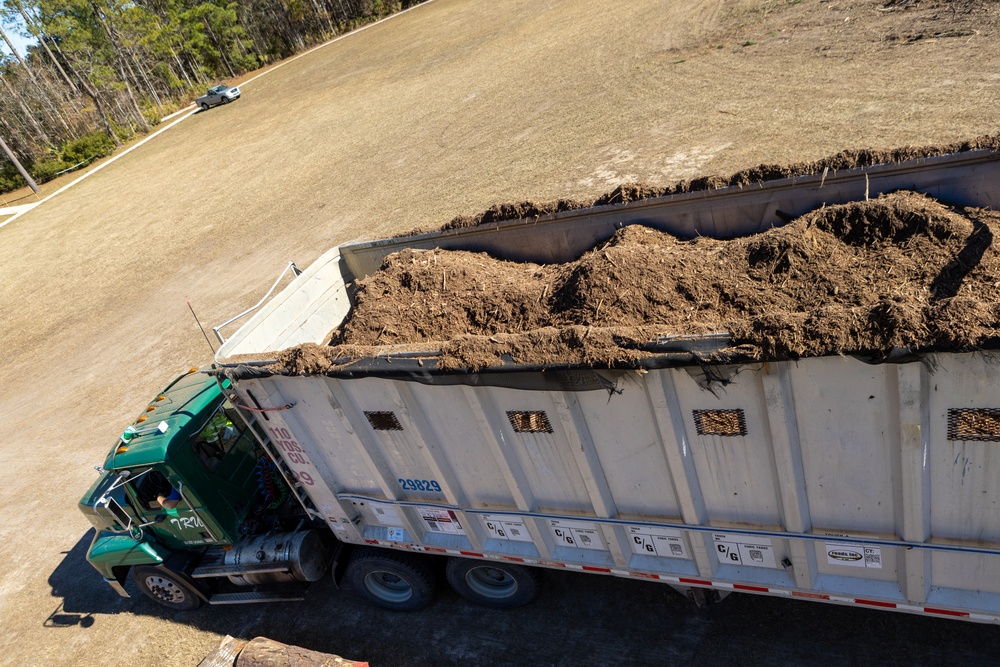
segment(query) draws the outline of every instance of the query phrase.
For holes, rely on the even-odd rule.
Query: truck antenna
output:
[[[201,323],[189,301],[186,301],[187,305],[200,329],[214,356],[216,351],[211,342]]]

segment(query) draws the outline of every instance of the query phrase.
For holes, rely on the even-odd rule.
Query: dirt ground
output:
[[[758,0],[608,3],[597,0],[486,3],[469,0],[437,0],[301,58],[247,85],[240,102],[193,116],[87,180],[0,229],[0,426],[5,434],[0,453],[0,663],[14,665],[195,664],[223,635],[261,635],[382,665],[456,665],[765,662],[769,664],[827,664],[866,660],[886,664],[996,663],[1000,639],[992,627],[752,596],[730,597],[708,616],[697,613],[667,587],[590,576],[550,573],[545,597],[526,609],[500,614],[470,607],[446,590],[426,612],[404,616],[375,611],[325,581],[301,604],[207,609],[182,616],[169,615],[141,598],[119,600],[84,561],[89,527],[74,506],[122,426],[174,375],[211,357],[186,301],[206,324],[216,324],[256,302],[290,259],[302,266],[342,241],[440,225],[506,201],[591,200],[627,181],[662,184],[754,167],[814,160],[851,148],[942,144],[1000,132],[1000,2]]]

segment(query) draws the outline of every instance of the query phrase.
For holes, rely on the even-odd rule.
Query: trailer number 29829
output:
[[[438,482],[433,480],[426,480],[406,479],[400,478],[398,481],[403,490],[414,491],[431,491],[440,493],[442,490]]]

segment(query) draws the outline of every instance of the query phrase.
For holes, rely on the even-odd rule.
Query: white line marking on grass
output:
[[[50,194],[35,204],[35,208],[72,187],[143,145],[183,121],[195,112],[193,111],[152,134],[125,150],[78,178],[54,192]],[[29,211],[27,210],[22,210],[6,220],[0,223],[0,228],[4,227]]]
[[[0,208],[0,215],[10,215],[27,211],[36,206],[41,202],[35,202],[27,204],[18,205],[2,208]]]
[[[0,228],[9,224],[37,206],[42,204],[72,187],[171,128],[193,115],[199,110],[195,108],[165,127],[152,134],[75,180],[25,209],[19,211],[6,220],[0,223]],[[373,23],[368,24],[330,40],[285,60],[237,85],[242,86],[270,73],[287,64],[343,39],[357,34],[365,30],[402,15],[416,8],[430,4],[435,0],[428,0],[402,11],[390,15]],[[163,118],[161,122],[188,111],[191,107],[187,107]]]
[[[163,117],[160,120],[160,122],[164,122],[193,108],[196,106],[193,103],[173,113]]]

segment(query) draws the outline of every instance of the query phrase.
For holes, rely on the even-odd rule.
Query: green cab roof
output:
[[[203,424],[209,415],[221,401],[222,391],[213,377],[193,371],[177,378],[154,398],[143,413],[127,428],[113,446],[104,464],[104,470],[115,470],[164,462],[175,448],[192,437]]]

